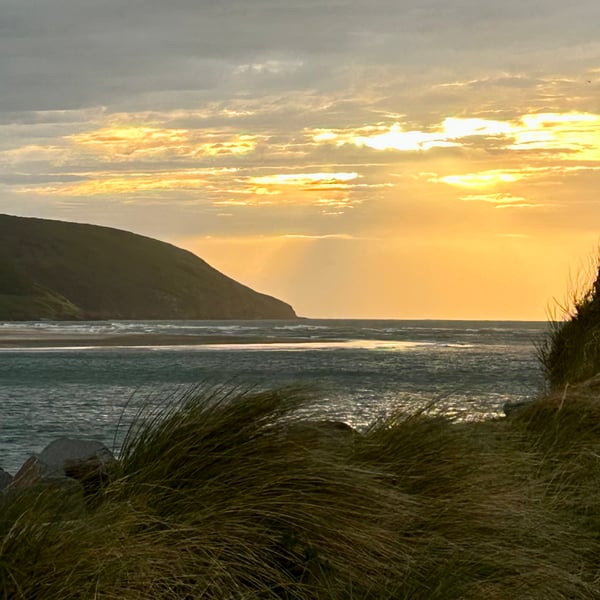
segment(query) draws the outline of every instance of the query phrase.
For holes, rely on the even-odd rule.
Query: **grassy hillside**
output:
[[[195,255],[166,243],[116,229],[73,223],[0,215],[0,319],[7,320],[48,318],[127,319],[217,319],[294,318],[295,314],[290,306],[272,297],[255,292],[220,273]]]
[[[13,320],[27,320],[33,318],[32,315],[40,315],[40,317],[58,320],[69,319],[79,319],[83,315],[81,310],[59,294],[36,283],[19,270],[10,262],[0,260],[0,319],[4,317]]]

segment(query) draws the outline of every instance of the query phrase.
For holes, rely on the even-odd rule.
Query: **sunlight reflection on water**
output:
[[[99,329],[148,331],[155,336],[157,330],[226,332],[221,344],[184,346],[110,347],[35,349],[3,349],[0,359],[0,403],[3,411],[0,423],[0,466],[14,471],[32,451],[38,451],[58,436],[75,436],[99,440],[117,448],[130,422],[150,396],[159,404],[177,389],[204,381],[206,385],[231,386],[244,390],[299,385],[306,387],[325,418],[340,419],[360,428],[397,410],[414,410],[435,401],[432,410],[463,420],[490,418],[499,414],[505,401],[516,401],[536,394],[542,383],[532,340],[543,331],[542,324],[502,324],[498,325],[448,322],[387,322],[304,321],[300,323],[137,323],[77,324],[63,328],[62,324],[43,324],[44,335],[72,335],[75,327],[85,332]],[[227,344],[227,336],[256,336],[257,330],[261,337],[278,336],[278,343]],[[314,338],[301,344],[281,338],[281,334]],[[0,326],[0,341],[7,335],[14,335],[15,325]],[[31,324],[19,328],[31,335]]]

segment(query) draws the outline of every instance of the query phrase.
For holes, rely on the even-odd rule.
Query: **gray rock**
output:
[[[47,470],[45,475],[50,476],[63,476],[68,475],[68,471],[83,463],[93,463],[99,466],[106,465],[115,461],[114,455],[105,445],[100,442],[91,440],[83,440],[68,438],[60,438],[49,444],[39,455],[39,459],[45,466]]]
[[[13,489],[25,489],[40,484],[47,484],[53,481],[66,480],[77,480],[83,487],[85,494],[90,495],[98,491],[107,479],[107,466],[116,460],[110,450],[100,442],[65,438],[61,438],[52,442],[39,454],[34,454],[26,461],[15,475],[9,487]]]
[[[5,469],[0,468],[0,490],[4,489],[5,488],[9,486],[12,481],[14,477],[4,470]]]

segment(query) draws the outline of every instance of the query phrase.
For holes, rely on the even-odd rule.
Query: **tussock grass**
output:
[[[558,307],[562,315],[551,319],[549,333],[537,349],[538,357],[550,388],[554,390],[587,380],[600,373],[600,256],[594,265],[595,278],[590,285],[576,284],[569,300]]]
[[[596,381],[545,397],[505,419],[480,423],[458,423],[426,410],[392,416],[360,433],[324,421],[309,392],[295,389],[256,391],[192,388],[138,417],[103,488],[92,502],[75,492],[52,486],[4,496],[0,514],[0,599],[82,599],[326,599],[582,599],[600,597],[600,441],[597,434],[600,413],[593,404],[598,394]]]

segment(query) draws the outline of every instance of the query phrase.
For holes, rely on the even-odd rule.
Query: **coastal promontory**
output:
[[[161,241],[113,228],[44,219],[0,215],[0,320],[147,319],[292,319],[297,317],[291,306],[275,298],[255,291],[226,276],[192,253]]]

